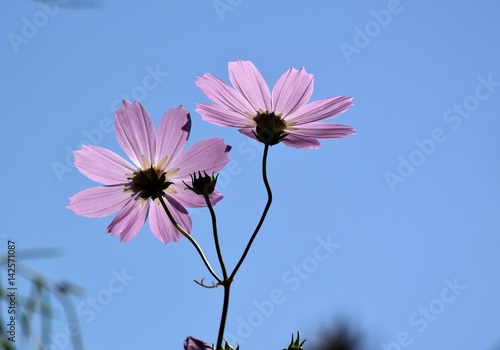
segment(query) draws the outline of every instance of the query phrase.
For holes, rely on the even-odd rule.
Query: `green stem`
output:
[[[170,220],[177,230],[185,236],[193,245],[199,254],[205,265],[214,278],[220,283],[223,281],[219,278],[210,265],[207,259],[199,245],[190,234],[181,227],[176,221],[173,217],[165,203],[162,197],[158,197],[158,198]]]
[[[241,266],[249,251],[253,242],[257,235],[264,221],[272,202],[272,193],[267,177],[267,172],[266,168],[267,160],[269,145],[265,143],[262,164],[262,173],[263,181],[267,190],[268,198],[267,202],[261,217],[242,255],[239,261],[228,279],[232,281],[237,272]]]

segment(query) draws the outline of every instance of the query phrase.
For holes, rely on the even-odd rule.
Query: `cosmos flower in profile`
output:
[[[184,350],[213,350],[212,346],[209,345],[197,339],[190,336],[188,336],[184,343]]]
[[[320,145],[318,139],[327,139],[342,138],[355,133],[352,127],[343,125],[321,122],[344,112],[352,106],[352,97],[339,96],[326,98],[308,103],[313,91],[314,79],[313,75],[307,73],[303,67],[299,70],[291,68],[282,75],[276,83],[271,94],[267,85],[262,76],[252,62],[248,61],[237,60],[228,64],[229,78],[233,87],[216,77],[208,73],[198,77],[196,84],[206,96],[217,104],[197,104],[197,112],[201,114],[202,119],[216,125],[230,127],[238,127],[240,132],[265,144],[272,145],[282,142],[289,146],[301,149],[317,149]]]
[[[178,224],[188,232],[192,230],[192,222],[185,207],[206,207],[205,199],[186,189],[184,183],[191,183],[191,174],[198,172],[214,173],[220,170],[229,160],[228,155],[230,148],[221,138],[212,138],[199,141],[184,152],[181,152],[185,145],[189,136],[191,125],[190,114],[181,106],[167,110],[156,131],[151,118],[143,106],[137,101],[131,103],[125,101],[117,111],[115,124],[117,140],[134,165],[112,151],[96,146],[82,146],[81,150],[75,151],[75,165],[80,172],[89,178],[104,185],[83,190],[70,198],[70,203],[67,207],[79,215],[90,217],[103,217],[119,212],[107,228],[108,233],[114,236],[119,236],[122,242],[130,240],[139,232],[148,217],[150,227],[154,235],[162,242],[178,241],[181,236],[169,219],[159,199],[161,197]],[[215,190],[209,197],[212,204],[217,203],[223,196]]]

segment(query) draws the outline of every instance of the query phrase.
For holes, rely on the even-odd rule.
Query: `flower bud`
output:
[[[285,350],[304,350],[303,347],[302,347],[306,340],[302,340],[304,341],[300,342],[300,335],[298,331],[297,333],[297,337],[295,341],[294,342],[294,337],[292,333],[292,337],[291,342],[287,349],[282,349]]]
[[[236,349],[235,349],[229,345],[227,341],[225,341],[225,344],[223,348],[221,349],[224,350],[238,350],[240,349],[238,344]]]
[[[188,336],[184,343],[184,350],[212,350],[212,346],[209,345],[197,339],[190,336]]]
[[[218,173],[214,178],[214,173],[210,177],[205,171],[203,176],[200,171],[197,178],[196,173],[191,175],[192,186],[190,186],[183,181],[186,186],[186,188],[194,192],[199,195],[208,195],[212,193],[215,189],[216,184],[218,176]]]

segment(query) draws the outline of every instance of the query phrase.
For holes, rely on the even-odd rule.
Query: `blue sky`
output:
[[[297,329],[311,346],[324,330],[343,319],[364,335],[366,349],[493,349],[500,341],[499,209],[500,49],[499,3],[493,1],[437,2],[394,0],[359,3],[327,0],[274,2],[235,0],[194,0],[170,2],[120,2],[81,0],[43,2],[22,0],[2,2],[0,14],[0,93],[3,125],[0,131],[2,174],[1,255],[7,252],[6,240],[15,240],[18,251],[57,247],[62,255],[23,261],[55,281],[70,281],[82,287],[85,293],[75,300],[85,346],[89,349],[179,349],[188,334],[215,343],[223,291],[199,288],[192,280],[210,277],[187,240],[163,245],[145,227],[136,238],[124,244],[104,233],[112,217],[96,219],[81,218],[65,208],[71,195],[95,184],[73,168],[70,153],[85,143],[106,147],[124,156],[114,135],[114,111],[122,98],[141,100],[157,125],[166,110],[181,104],[192,113],[193,126],[189,144],[208,137],[223,137],[232,147],[231,162],[221,174],[219,184],[226,198],[216,206],[223,249],[229,267],[235,264],[265,204],[265,192],[260,180],[261,145],[232,130],[206,124],[194,110],[197,102],[209,102],[194,84],[196,76],[209,72],[228,82],[227,63],[238,58],[253,61],[271,87],[286,69],[303,67],[315,76],[314,100],[336,95],[354,96],[355,106],[334,121],[353,126],[358,134],[342,140],[324,141],[319,151],[302,151],[279,145],[270,150],[269,177],[275,197],[269,216],[233,286],[226,338],[240,343],[242,349],[282,349]],[[216,265],[207,211],[193,210],[193,234]],[[47,348],[70,349],[63,311],[60,306]],[[20,278],[19,296],[30,293]],[[7,314],[2,303],[2,320]]]

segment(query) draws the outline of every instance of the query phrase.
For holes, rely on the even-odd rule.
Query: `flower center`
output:
[[[139,194],[140,197],[144,199],[151,198],[153,201],[157,198],[161,197],[165,194],[165,190],[173,183],[166,180],[166,173],[158,171],[152,164],[151,169],[143,170],[139,170],[133,173],[132,177],[128,178],[131,182],[126,190],[132,191],[135,194]]]
[[[284,131],[286,129],[286,125],[280,116],[276,116],[274,112],[268,113],[259,113],[253,119],[257,125],[255,134],[259,141],[265,144],[274,145],[282,141],[287,135]]]

